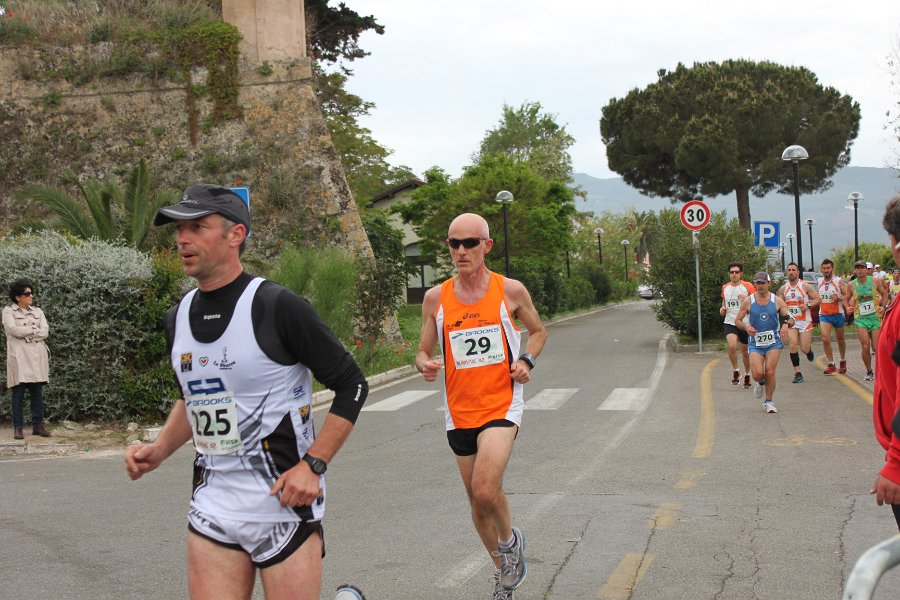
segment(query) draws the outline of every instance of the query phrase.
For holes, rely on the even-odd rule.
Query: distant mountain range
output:
[[[833,187],[823,193],[801,195],[800,201],[804,257],[809,255],[809,230],[802,222],[811,217],[816,223],[813,227],[813,247],[817,263],[833,249],[853,245],[853,211],[845,209],[848,195],[853,191],[863,193],[864,200],[859,203],[858,224],[860,241],[886,242],[886,235],[881,225],[885,205],[891,197],[900,191],[900,172],[891,168],[845,167],[832,176]],[[633,208],[639,211],[657,211],[674,206],[668,199],[645,196],[618,178],[599,179],[582,173],[574,173],[574,182],[588,193],[586,199],[576,201],[577,210],[584,212],[593,212],[598,215],[606,211],[617,213]],[[781,221],[781,237],[795,231],[794,199],[792,195],[779,194],[772,192],[762,198],[750,197],[751,221]],[[735,195],[704,198],[711,209],[718,212],[724,210],[729,217],[737,217]]]

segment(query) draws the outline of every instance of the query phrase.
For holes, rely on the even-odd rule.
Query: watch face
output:
[[[317,475],[321,475],[325,473],[327,469],[327,464],[324,460],[307,455],[302,458],[310,467],[313,472]]]

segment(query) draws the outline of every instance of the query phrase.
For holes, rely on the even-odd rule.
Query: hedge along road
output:
[[[781,365],[777,415],[767,415],[749,390],[731,386],[729,365],[717,355],[671,354],[660,347],[666,331],[654,320],[647,303],[631,303],[550,325],[551,338],[526,389],[526,414],[505,480],[514,520],[528,535],[529,574],[516,599],[561,598],[837,598],[852,564],[864,549],[894,532],[891,511],[877,508],[867,493],[883,455],[871,432],[871,407],[836,379],[828,378],[804,361],[805,384],[791,385],[789,361]],[[329,467],[324,599],[341,583],[357,583],[371,599],[448,599],[489,597],[488,560],[473,529],[455,463],[445,442],[440,387],[411,377],[373,391],[351,439]],[[183,557],[192,454],[187,446],[156,472],[132,484],[125,475],[120,458],[0,461],[0,523],[4,527],[5,594],[30,598],[35,590],[65,598],[186,597]],[[878,589],[881,597],[898,584],[892,572]],[[320,423],[327,404],[315,410]]]

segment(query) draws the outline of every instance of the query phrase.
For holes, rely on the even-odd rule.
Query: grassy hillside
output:
[[[0,0],[6,14],[0,18],[0,44],[45,43],[56,45],[71,45],[136,39],[155,31],[180,29],[197,22],[221,17],[221,0],[100,0],[96,1],[78,0]]]

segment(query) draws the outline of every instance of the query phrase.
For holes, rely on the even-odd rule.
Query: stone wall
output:
[[[291,241],[301,245],[337,244],[371,256],[371,249],[314,94],[309,59],[270,63],[267,67],[241,59],[239,97],[242,117],[214,125],[207,98],[201,95],[197,144],[191,144],[184,84],[153,75],[156,49],[148,46],[142,75],[92,78],[82,83],[70,74],[90,71],[93,65],[109,62],[109,55],[116,50],[108,44],[94,44],[89,47],[59,48],[5,47],[0,55],[0,139],[4,140],[0,161],[0,233],[24,216],[41,216],[41,208],[13,201],[17,191],[36,182],[60,187],[59,176],[69,169],[82,180],[116,178],[119,182],[144,157],[158,186],[179,191],[196,182],[250,187],[254,231],[250,252],[264,259],[273,257],[282,243]],[[206,82],[206,72],[198,69],[191,74],[195,87]],[[52,75],[69,72],[68,79]]]

